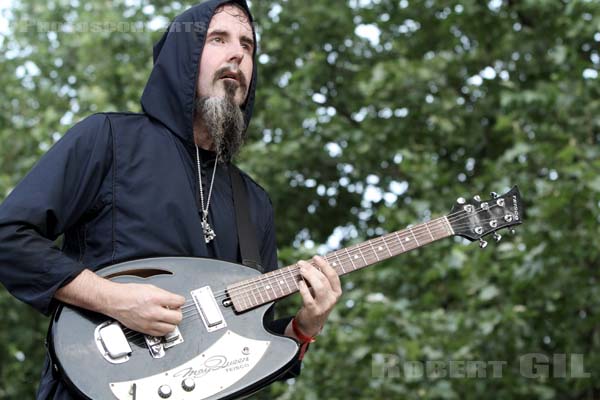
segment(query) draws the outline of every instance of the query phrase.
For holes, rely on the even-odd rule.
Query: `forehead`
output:
[[[230,5],[225,5],[218,8],[211,19],[208,29],[209,31],[214,30],[219,30],[238,29],[247,34],[252,35],[252,29],[248,15],[242,9],[237,6],[228,4]]]

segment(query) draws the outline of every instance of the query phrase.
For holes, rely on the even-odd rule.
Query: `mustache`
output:
[[[245,91],[247,87],[247,79],[240,69],[234,68],[230,65],[226,65],[215,72],[214,83],[220,79],[227,77],[237,80],[240,86]]]

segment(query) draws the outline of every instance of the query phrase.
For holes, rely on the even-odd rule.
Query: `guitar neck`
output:
[[[329,253],[324,257],[340,276],[358,270],[449,236],[454,235],[454,231],[447,217],[443,216],[434,220],[368,240],[368,241]],[[302,279],[297,263],[289,266],[246,280],[228,286],[227,290],[237,312],[241,312],[285,297],[298,291],[298,282]]]

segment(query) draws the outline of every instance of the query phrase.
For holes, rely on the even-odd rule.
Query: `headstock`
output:
[[[492,199],[488,200],[483,200],[478,196],[474,196],[473,200],[467,200],[463,198],[459,198],[447,217],[456,235],[466,238],[472,241],[479,240],[482,248],[486,246],[487,242],[481,238],[493,232],[494,240],[499,241],[502,237],[496,232],[503,228],[509,228],[522,223],[523,211],[523,207],[518,187],[514,186],[511,190],[502,195],[491,192]],[[510,229],[514,234],[514,229]]]

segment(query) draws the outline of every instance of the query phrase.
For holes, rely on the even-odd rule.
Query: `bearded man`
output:
[[[123,261],[162,256],[206,257],[241,263],[230,169],[235,168],[231,162],[243,143],[246,130],[251,118],[256,84],[256,37],[250,13],[245,1],[212,0],[191,8],[176,18],[154,49],[154,66],[141,99],[143,113],[101,113],[93,115],[76,124],[38,163],[0,206],[0,280],[13,295],[47,315],[63,302],[107,315],[129,328],[148,335],[161,336],[172,332],[182,319],[183,297],[151,285],[135,283],[119,283],[99,277],[94,271]],[[270,324],[272,330],[301,341],[318,334],[341,293],[338,275],[326,261],[317,257],[311,263],[299,262],[304,280],[298,283],[304,304],[294,318],[278,319]],[[267,193],[246,174],[240,173],[246,190],[251,226],[258,243],[262,273],[274,270],[277,266],[273,210]],[[69,399],[76,398],[46,360],[37,399]],[[64,233],[63,249],[55,248],[54,241]],[[299,374],[299,360],[290,372]]]

